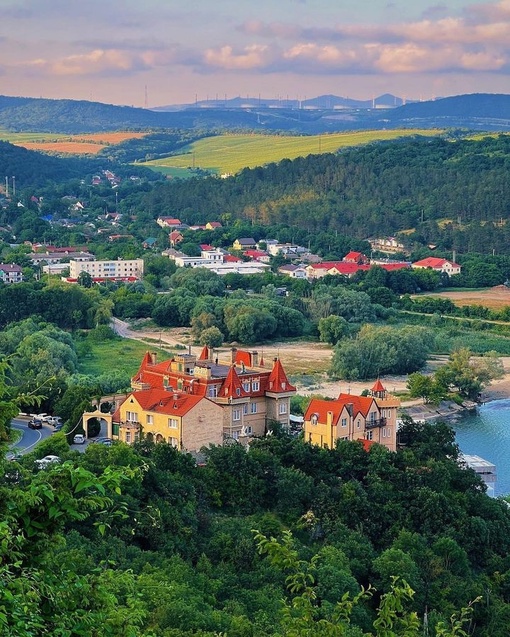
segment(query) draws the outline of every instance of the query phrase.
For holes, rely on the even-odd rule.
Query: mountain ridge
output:
[[[162,111],[78,100],[68,100],[0,96],[0,127],[12,131],[50,132],[72,134],[120,130],[153,130],[165,128],[208,131],[229,130],[254,130],[303,134],[316,134],[339,131],[410,127],[431,128],[458,128],[504,132],[510,130],[510,94],[473,93],[393,106],[384,105],[400,99],[388,93],[367,102],[356,102],[356,106],[336,101],[350,99],[333,96],[320,96],[306,101],[306,107],[297,108],[294,101],[280,101],[280,105],[268,104],[255,105],[242,103],[239,98],[229,107],[214,106],[211,101],[198,103],[179,110]],[[322,108],[323,103],[331,105],[331,108]]]

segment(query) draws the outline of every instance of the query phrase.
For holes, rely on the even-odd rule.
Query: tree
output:
[[[460,348],[450,355],[448,363],[436,371],[435,376],[438,383],[448,388],[457,389],[461,396],[478,401],[481,391],[494,379],[502,377],[504,371],[502,362],[493,351],[482,357],[474,357],[468,348]]]
[[[216,348],[221,347],[224,337],[220,330],[216,326],[212,326],[202,331],[199,340],[201,345],[206,345],[210,348]]]
[[[347,591],[331,608],[320,607],[317,592],[317,575],[320,557],[317,553],[308,561],[300,559],[290,532],[284,531],[280,541],[253,530],[259,554],[266,556],[271,565],[287,574],[285,581],[288,593],[288,599],[284,600],[281,612],[283,635],[287,637],[342,637],[346,635],[360,635],[352,624],[353,612],[357,606],[369,601],[374,591],[373,587],[363,588],[353,596]],[[363,633],[364,637],[421,637],[424,629],[416,612],[408,609],[413,599],[415,593],[406,581],[393,575],[387,590],[381,597],[372,631]],[[473,608],[471,604],[457,613],[453,613],[448,624],[443,621],[439,621],[434,632],[436,637],[467,637],[464,627],[470,622]],[[413,562],[403,551],[393,550],[393,557],[398,555],[403,564],[403,569],[415,573],[416,567]]]
[[[81,271],[78,275],[77,279],[77,283],[81,286],[87,288],[91,288],[93,283],[93,281],[92,277],[89,273],[85,271]]]
[[[321,341],[334,345],[345,336],[348,334],[348,323],[343,317],[336,315],[332,315],[320,319],[318,325],[319,336]]]
[[[415,398],[419,397],[423,399],[425,403],[436,403],[447,396],[447,388],[439,383],[435,375],[426,375],[416,372],[415,372],[408,375],[407,386],[411,397]]]

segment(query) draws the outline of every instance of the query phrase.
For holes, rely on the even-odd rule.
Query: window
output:
[[[240,396],[241,392],[241,389],[240,388],[236,388],[236,395],[239,396]]]
[[[218,385],[209,385],[208,388],[208,397],[217,397],[218,393]]]
[[[360,426],[361,422],[359,419],[357,422],[357,428],[360,429]]]
[[[287,403],[285,402],[280,402],[279,407],[279,413],[280,415],[287,414]]]
[[[126,443],[130,443],[131,441],[131,433],[130,431],[126,431],[125,435],[125,439]]]
[[[318,421],[318,415],[317,413],[313,413],[311,417],[311,424],[313,425],[317,425]]]
[[[260,390],[260,382],[257,380],[253,380],[252,383],[252,391],[255,392]]]
[[[243,405],[243,414],[246,415],[248,414],[248,405],[247,403]]]
[[[241,419],[241,410],[237,408],[233,410],[233,421],[240,421]]]
[[[153,415],[149,414],[146,417],[146,422],[149,426],[150,425],[154,424],[154,419]]]
[[[232,437],[234,440],[238,440],[240,432],[236,430],[232,432]]]
[[[246,381],[242,384],[244,392],[250,392],[250,383]]]
[[[171,428],[178,428],[178,420],[175,418],[169,418],[168,421],[168,427]]]
[[[257,403],[251,403],[251,413],[253,414],[257,413]]]
[[[245,427],[245,435],[249,435],[252,434],[252,426],[249,426]]]
[[[126,411],[126,421],[131,422],[138,422],[138,415],[136,412]]]
[[[171,443],[172,447],[177,448],[179,445],[178,438],[174,437],[170,437],[169,436],[168,441],[170,445]]]
[[[347,418],[342,418],[341,421],[341,425],[342,427],[346,427],[347,425]]]
[[[368,440],[372,440],[373,438],[373,431],[371,430],[367,432],[366,433],[366,439]]]

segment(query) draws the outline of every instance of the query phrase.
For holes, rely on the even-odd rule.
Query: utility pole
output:
[[[12,176],[12,185],[13,197],[17,196],[16,195],[15,182],[15,176]]]

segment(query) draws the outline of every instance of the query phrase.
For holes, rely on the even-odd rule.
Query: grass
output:
[[[159,360],[165,360],[171,356],[169,350],[165,350],[158,347],[154,347],[144,342],[128,339],[120,338],[111,340],[99,341],[93,341],[86,339],[78,343],[77,347],[79,354],[79,364],[78,371],[82,374],[97,376],[112,370],[112,361],[114,361],[114,369],[131,376],[136,373],[147,350],[156,351]]]
[[[313,136],[297,136],[254,134],[227,134],[204,138],[186,146],[181,154],[147,162],[143,165],[158,170],[199,168],[220,174],[235,174],[245,167],[254,167],[287,159],[293,159],[304,156],[329,152],[335,152],[340,148],[364,145],[375,141],[392,140],[403,137],[417,135],[436,136],[443,132],[438,130],[406,129],[350,132],[317,135]]]

